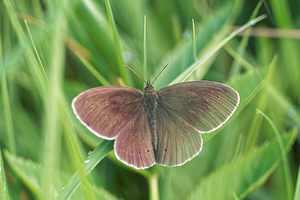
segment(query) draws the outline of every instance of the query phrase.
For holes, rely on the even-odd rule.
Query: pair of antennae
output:
[[[147,84],[147,80],[146,82],[142,77],[143,76],[141,76],[135,71],[133,69],[126,65],[123,65],[123,67],[125,67],[132,71],[133,73],[137,75],[137,77],[138,77],[142,80]],[[153,84],[158,77],[165,69],[170,63],[169,61],[163,68],[156,76],[152,82],[151,81],[151,86]]]

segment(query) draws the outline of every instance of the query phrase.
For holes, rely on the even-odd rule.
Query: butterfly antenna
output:
[[[125,65],[122,66],[125,67],[129,69],[131,71],[136,75],[138,76],[136,77],[138,77],[142,80],[147,84],[147,82],[136,72],[131,68],[129,66]]]
[[[158,77],[165,69],[170,63],[169,61],[163,68],[156,76],[152,82],[151,81],[151,86],[153,84]]]

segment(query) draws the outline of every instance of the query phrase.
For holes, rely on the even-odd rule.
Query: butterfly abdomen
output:
[[[146,88],[144,92],[144,106],[147,114],[148,122],[149,124],[152,137],[152,145],[154,149],[157,149],[157,133],[156,129],[157,111],[157,99],[158,97],[156,91],[152,88]]]

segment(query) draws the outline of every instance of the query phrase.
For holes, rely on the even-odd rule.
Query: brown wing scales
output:
[[[115,153],[118,159],[127,164],[136,168],[140,169],[147,168],[155,164],[155,161],[153,149],[151,141],[151,134],[149,125],[144,106],[143,108],[142,106],[137,113],[122,130],[118,136],[115,141]]]
[[[72,103],[73,110],[80,121],[96,135],[105,139],[115,139],[116,137],[132,117],[136,114],[138,110],[142,105],[143,96],[142,92],[136,89],[127,87],[111,86],[106,87],[100,87],[91,89],[82,93],[75,98]]]

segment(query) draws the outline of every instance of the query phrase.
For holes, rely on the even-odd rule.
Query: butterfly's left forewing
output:
[[[202,133],[207,133],[212,131],[218,128],[224,124],[230,117],[236,109],[239,103],[239,94],[235,90],[228,86],[223,84],[209,81],[195,81],[193,82],[189,82],[181,83],[169,86],[158,91],[159,99],[158,99],[160,103],[177,115],[184,121],[192,126],[196,128]]]

